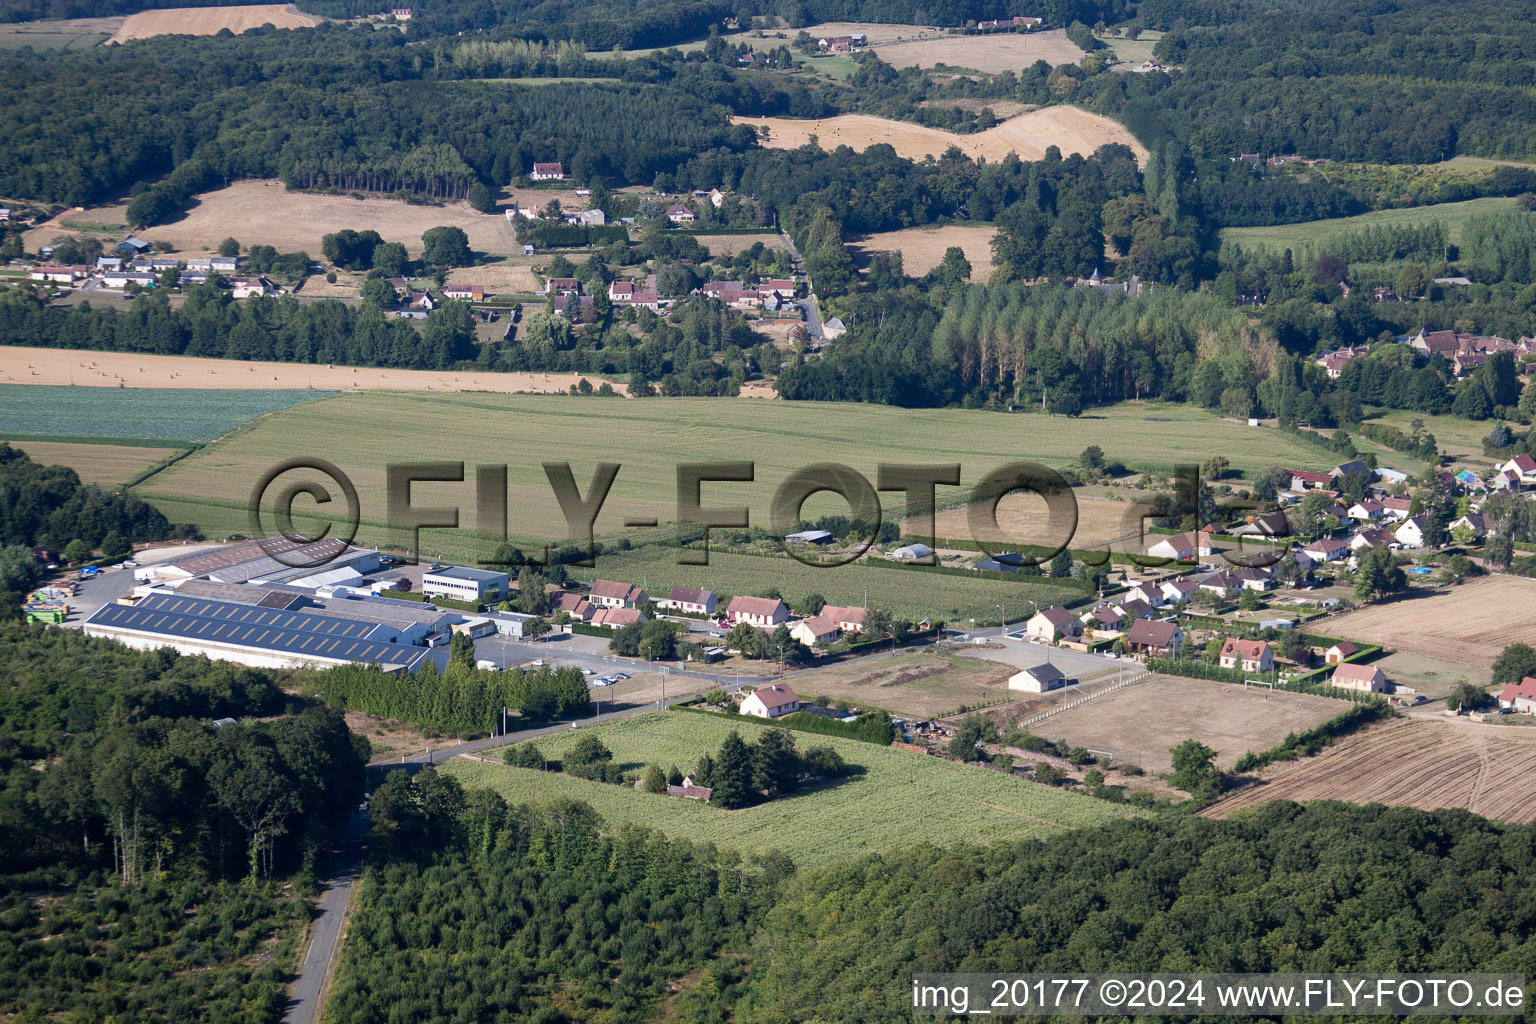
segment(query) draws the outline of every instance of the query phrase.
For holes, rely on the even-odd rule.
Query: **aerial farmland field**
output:
[[[954,224],[911,228],[862,236],[849,241],[855,260],[861,265],[866,264],[872,252],[881,250],[896,251],[902,253],[904,273],[913,276],[921,276],[940,264],[948,248],[956,246],[962,249],[971,267],[971,281],[986,282],[994,265],[991,243],[997,230],[989,224]]]
[[[1445,225],[1448,242],[1459,243],[1461,228],[1469,217],[1512,211],[1516,207],[1514,198],[1493,197],[1427,206],[1377,211],[1356,216],[1263,227],[1226,228],[1219,231],[1222,245],[1237,244],[1248,250],[1266,249],[1275,253],[1289,247],[1301,258],[1303,250],[1316,250],[1334,236],[1355,232],[1371,227],[1394,227],[1439,223]]]
[[[108,42],[121,43],[163,35],[214,35],[226,29],[236,34],[264,25],[284,29],[314,27],[324,19],[298,11],[292,4],[260,4],[254,5],[162,9],[142,11],[128,16]]]
[[[1452,721],[1417,719],[1388,720],[1335,743],[1316,756],[1275,764],[1261,771],[1259,783],[1243,788],[1202,812],[1205,816],[1223,818],[1239,810],[1272,800],[1343,800],[1355,803],[1382,802],[1426,809],[1461,808],[1498,820],[1518,822],[1536,821],[1536,801],[1531,800],[1529,780],[1536,767],[1536,729],[1484,725],[1460,720]]]
[[[1519,641],[1528,642],[1536,635],[1536,580],[1507,575],[1480,577],[1448,589],[1414,588],[1407,597],[1380,602],[1327,621],[1327,634],[1367,641],[1416,654],[1449,659],[1461,665],[1487,670],[1505,645]]]
[[[1052,65],[1075,64],[1083,57],[1083,51],[1066,37],[1065,29],[1024,33],[1002,32],[972,35],[945,35],[926,39],[870,44],[872,48],[883,61],[898,69],[910,67],[930,68],[940,64],[988,73],[1015,72],[1041,59]]]
[[[962,488],[973,487],[987,472],[1023,458],[1063,468],[1092,443],[1134,468],[1167,472],[1178,462],[1202,462],[1213,452],[1228,453],[1236,469],[1253,472],[1272,464],[1322,469],[1328,454],[1273,430],[1251,428],[1186,407],[1127,403],[1075,418],[947,410],[906,410],[883,406],[697,398],[629,400],[597,397],[387,392],[373,391],[298,407],[286,415],[267,418],[177,464],[145,484],[145,497],[177,504],[176,516],[218,531],[232,508],[242,520],[249,484],[278,459],[321,454],[352,476],[361,497],[365,541],[377,542],[384,517],[385,467],[392,462],[445,460],[508,465],[512,537],[559,542],[568,535],[542,465],[545,460],[569,461],[584,493],[597,462],[620,461],[621,468],[596,526],[598,536],[615,536],[626,518],[655,518],[660,525],[676,519],[676,468],[679,463],[732,459],[754,462],[754,482],[707,484],[703,504],[747,506],[753,523],[766,526],[772,493],[791,472],[824,460],[845,464],[873,479],[881,462],[960,462]],[[473,468],[466,483],[418,486],[421,502],[453,499],[463,507],[463,526],[473,526]],[[490,537],[427,532],[428,541],[450,545],[440,555],[468,556],[491,547]],[[963,489],[939,488],[940,501],[963,501]],[[840,499],[828,496],[818,515],[845,509]],[[881,578],[912,576],[894,569],[867,569]],[[788,563],[783,570],[846,577]],[[638,543],[661,538],[641,531],[627,534]],[[732,586],[728,592],[757,592],[762,586]]]
[[[793,733],[798,748],[827,745],[865,772],[826,788],[736,811],[552,773],[462,760],[449,761],[442,769],[468,787],[491,787],[510,802],[546,803],[559,798],[583,799],[608,820],[654,827],[667,834],[754,854],[781,849],[803,870],[863,853],[926,842],[944,845],[1049,836],[1062,831],[1146,813],[1079,794],[1065,792],[977,766],[962,765],[915,752],[811,734]],[[764,726],[749,720],[683,712],[656,712],[602,725],[593,730],[614,753],[614,763],[636,772],[653,763],[689,770],[704,751],[714,752],[734,727],[749,741]],[[533,740],[543,754],[556,758],[576,740],[576,733]]]
[[[180,447],[179,442],[200,442],[214,439],[255,418],[302,403],[328,397],[328,392],[279,390],[211,391],[183,389],[75,388],[0,384],[0,439],[103,439],[149,440]],[[82,353],[63,353],[78,359]]]
[[[130,446],[121,445],[66,443],[39,441],[20,441],[13,445],[23,451],[36,463],[47,465],[63,465],[75,470],[83,482],[112,486],[127,482],[156,463],[184,449],[172,447]]]

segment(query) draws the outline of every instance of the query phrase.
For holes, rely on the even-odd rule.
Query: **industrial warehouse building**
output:
[[[456,566],[450,566],[425,573],[422,578],[422,593],[428,597],[443,597],[463,602],[476,604],[505,599],[510,586],[509,573]]]
[[[447,664],[447,650],[417,645],[414,636],[428,637],[426,625],[389,614],[393,609],[365,610],[361,601],[346,609],[270,606],[283,600],[281,592],[269,591],[251,601],[222,600],[191,594],[157,592],[101,607],[84,622],[85,635],[112,639],[136,649],[149,650],[170,647],[181,653],[269,668],[326,667],[350,663],[374,664],[388,671],[416,671],[429,661],[441,668]]]

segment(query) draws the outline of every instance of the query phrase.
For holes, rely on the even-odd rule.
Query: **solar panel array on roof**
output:
[[[393,633],[380,623],[334,617],[303,611],[275,609],[190,596],[151,594],[132,606],[109,603],[89,618],[86,625],[135,631],[175,639],[257,648],[301,657],[415,666],[429,651],[377,638],[379,633]]]

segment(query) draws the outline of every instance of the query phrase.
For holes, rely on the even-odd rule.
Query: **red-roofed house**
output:
[[[821,610],[820,615],[833,621],[842,630],[854,633],[859,633],[863,631],[867,609],[859,606],[833,606],[827,605]]]
[[[1295,470],[1291,472],[1291,480],[1290,489],[1297,491],[1316,489],[1326,489],[1330,487],[1333,478],[1327,472],[1319,472]]]
[[[1379,668],[1353,663],[1345,663],[1338,666],[1332,675],[1330,685],[1337,688],[1376,693],[1385,692],[1389,684],[1387,678]]]
[[[1506,707],[1520,713],[1536,715],[1536,678],[1526,677],[1518,683],[1507,684],[1497,697],[1500,707]]]
[[[626,626],[637,623],[642,624],[650,620],[642,612],[634,608],[598,608],[590,621],[591,625],[604,627],[612,629],[620,629]]]
[[[760,687],[742,700],[739,711],[745,715],[763,718],[776,718],[793,713],[798,710],[800,702],[794,691],[787,686],[780,684]]]
[[[1325,651],[1325,664],[1332,665],[1341,663],[1358,652],[1359,648],[1351,642],[1344,640],[1337,643]]]
[[[1273,655],[1269,644],[1265,641],[1228,638],[1220,651],[1220,666],[1224,668],[1240,668],[1246,672],[1268,672],[1274,669]]]
[[[643,590],[631,584],[599,579],[593,582],[587,599],[597,606],[605,608],[635,608],[642,604],[646,603],[649,599]]]
[[[444,298],[451,299],[475,301],[483,301],[485,294],[485,290],[483,286],[476,284],[452,283],[444,286],[441,293]]]
[[[695,215],[689,207],[681,204],[671,204],[666,211],[667,219],[674,224],[691,223],[695,221]]]
[[[727,620],[734,624],[742,623],[762,627],[775,626],[786,621],[789,617],[789,609],[780,599],[743,596],[734,596],[727,605],[725,613]]]
[[[1521,483],[1527,485],[1536,484],[1536,458],[1528,454],[1521,454],[1511,459],[1500,468],[1505,472],[1512,472],[1518,475]]]
[[[1182,634],[1176,623],[1169,621],[1155,621],[1148,619],[1137,619],[1124,636],[1125,643],[1132,652],[1164,656],[1176,656],[1182,640]]]
[[[531,180],[562,180],[566,177],[562,162],[535,162],[530,176]]]
[[[819,615],[800,620],[790,627],[792,637],[809,648],[817,643],[828,643],[836,640],[839,634],[838,626],[831,619]]]
[[[656,602],[658,607],[693,615],[713,615],[717,606],[717,597],[711,590],[691,587],[673,587],[667,597]]]

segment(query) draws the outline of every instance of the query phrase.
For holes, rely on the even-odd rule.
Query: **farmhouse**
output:
[[[1171,621],[1155,621],[1148,619],[1140,619],[1133,623],[1125,636],[1126,647],[1133,652],[1166,657],[1176,656],[1182,641],[1182,633],[1176,623]]]
[[[1081,625],[1073,614],[1062,606],[1055,606],[1037,612],[1026,622],[1025,633],[1029,638],[1052,642],[1064,636],[1074,636],[1081,632]]]
[[[242,277],[231,278],[231,285],[234,298],[239,299],[277,294],[280,290],[262,275],[254,278]]]
[[[726,608],[726,618],[733,624],[745,623],[749,625],[763,627],[776,626],[788,620],[789,610],[782,600],[774,598],[765,598],[745,596],[736,596],[731,599]]]
[[[543,292],[547,295],[553,295],[580,294],[581,289],[579,281],[574,278],[550,278],[546,282]]]
[[[787,686],[779,684],[760,687],[742,700],[740,707],[741,714],[762,718],[776,718],[793,713],[798,710],[800,702],[794,691]]]
[[[1010,677],[1008,683],[1009,689],[1040,693],[1064,687],[1067,682],[1066,675],[1059,669],[1048,662],[1043,664],[1023,669]]]
[[[828,643],[836,640],[839,634],[838,626],[831,619],[819,615],[799,620],[790,627],[791,636],[797,641],[808,647],[821,643]]]
[[[1344,663],[1336,668],[1329,683],[1336,688],[1375,693],[1385,692],[1389,684],[1387,678],[1379,668],[1352,663]]]
[[[426,572],[422,578],[422,593],[428,597],[439,596],[474,604],[503,599],[509,590],[510,578],[508,573],[496,571],[456,566],[450,566],[442,569]]]
[[[441,292],[445,299],[466,300],[478,302],[483,300],[485,296],[485,290],[483,286],[476,284],[457,283],[445,285]]]
[[[625,608],[632,609],[648,602],[649,598],[642,589],[627,583],[598,579],[592,583],[587,599],[596,606],[603,608]]]
[[[566,176],[562,162],[535,162],[529,176],[531,180],[537,181],[550,180],[563,180]]]
[[[1272,650],[1267,642],[1263,641],[1228,638],[1221,649],[1219,663],[1222,668],[1240,668],[1246,672],[1266,673],[1273,670],[1274,666]]]
[[[1498,703],[1501,708],[1509,708],[1520,713],[1536,715],[1536,678],[1526,676],[1518,683],[1511,683],[1504,687],[1497,696]]]
[[[710,590],[691,587],[673,587],[667,597],[656,602],[658,608],[670,610],[689,615],[709,616],[714,614],[718,601],[716,595]]]
[[[412,20],[413,14],[413,10],[410,8],[395,8],[391,10],[391,16],[397,21],[403,22]]]

